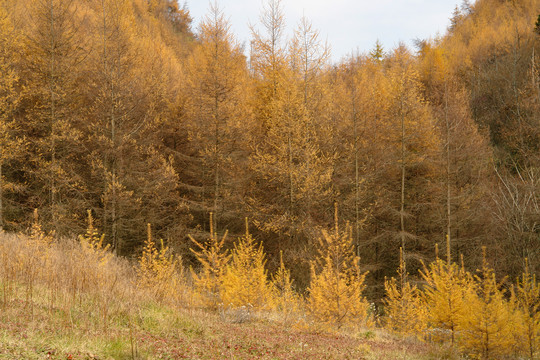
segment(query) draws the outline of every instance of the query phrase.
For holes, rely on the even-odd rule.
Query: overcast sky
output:
[[[411,46],[413,39],[434,37],[438,34],[444,34],[455,6],[460,0],[281,0],[287,24],[286,33],[289,38],[304,13],[312,22],[314,27],[318,29],[323,40],[328,40],[332,50],[332,59],[336,61],[356,50],[363,52],[370,50],[378,38],[386,49],[391,49],[401,41]],[[263,2],[259,0],[218,0],[218,4],[229,19],[233,31],[238,41],[248,44],[251,36],[248,24],[258,25]],[[198,24],[209,9],[209,0],[187,0],[186,4],[194,20],[193,29],[197,32]]]

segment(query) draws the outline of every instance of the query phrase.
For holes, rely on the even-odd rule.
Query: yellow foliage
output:
[[[284,320],[287,321],[291,315],[298,311],[300,303],[300,296],[293,290],[293,280],[291,279],[290,272],[291,271],[284,267],[282,252],[280,252],[280,266],[272,279],[272,287],[273,301],[275,309],[284,315]]]
[[[90,210],[87,211],[88,215],[87,220],[88,224],[86,232],[84,235],[79,235],[79,240],[84,252],[87,256],[95,256],[99,263],[105,264],[109,261],[113,254],[109,250],[111,244],[103,245],[105,235],[103,234],[100,236],[97,230],[93,224],[93,218]]]
[[[40,254],[44,252],[51,245],[54,240],[54,232],[49,233],[47,234],[43,231],[39,221],[38,209],[34,209],[34,220],[30,229],[30,236],[31,243],[35,245],[37,250]]]
[[[114,262],[113,254],[110,250],[110,244],[103,245],[105,235],[100,236],[97,230],[94,226],[91,210],[87,210],[88,215],[87,220],[87,229],[85,234],[78,237],[80,246],[74,249],[72,257],[72,261],[76,264],[84,264],[77,266],[70,266],[68,271],[72,271],[69,275],[72,300],[75,300],[77,293],[80,297],[91,294],[97,295],[98,305],[100,310],[104,328],[106,328],[108,323],[108,308],[110,303],[114,298],[113,292],[116,287],[119,274],[112,270],[111,272],[111,266]]]
[[[312,315],[316,320],[339,329],[344,326],[364,323],[367,319],[367,311],[368,305],[362,294],[365,288],[364,282],[366,273],[361,273],[359,265],[360,258],[354,254],[351,230],[348,224],[345,232],[339,232],[336,215],[335,233],[330,234],[326,231],[322,231],[323,237],[319,239],[320,243],[319,256],[311,265],[311,272],[312,280],[309,289],[308,307]]]
[[[147,239],[141,256],[139,260],[139,266],[137,270],[139,287],[147,290],[151,293],[158,299],[174,299],[179,295],[182,279],[183,269],[179,260],[174,258],[168,246],[164,246],[163,240],[160,240],[160,248],[157,249],[151,233],[151,225],[147,224]]]
[[[426,319],[426,313],[425,306],[421,298],[418,288],[407,280],[406,268],[402,250],[400,247],[400,266],[398,270],[399,277],[399,281],[395,278],[385,281],[385,285],[386,297],[384,301],[386,307],[387,319],[386,326],[390,331],[407,336],[415,336],[419,337],[425,329]]]
[[[508,302],[504,300],[503,292],[496,280],[494,271],[488,265],[484,255],[483,267],[480,274],[474,276],[475,283],[474,286],[475,291],[468,291],[464,300],[467,305],[464,314],[460,319],[458,326],[461,330],[462,335],[459,342],[461,347],[472,355],[482,359],[491,359],[510,354],[514,342],[513,338],[512,313]]]
[[[34,209],[33,215],[34,219],[30,229],[29,242],[29,246],[28,248],[29,254],[20,254],[21,256],[20,263],[27,263],[21,267],[26,268],[32,278],[39,274],[40,270],[46,268],[48,260],[50,247],[54,241],[54,232],[46,233],[43,230],[39,222],[38,209]],[[34,280],[28,282],[30,283]]]
[[[236,307],[247,306],[251,306],[256,309],[260,309],[270,307],[272,302],[271,289],[265,267],[266,260],[262,244],[257,246],[253,237],[249,232],[246,219],[246,234],[240,238],[232,253],[232,260],[228,267],[223,279],[223,303],[227,306]]]
[[[222,285],[225,272],[231,256],[223,247],[225,241],[227,236],[227,231],[223,236],[220,241],[213,228],[213,214],[210,212],[210,237],[206,243],[202,244],[197,241],[189,234],[191,240],[200,250],[190,249],[194,254],[203,267],[198,274],[192,271],[192,275],[194,280],[194,286],[196,291],[201,298],[203,305],[215,311],[222,302]]]
[[[8,11],[4,8],[5,4],[0,1],[0,174],[2,174],[2,167],[8,159],[12,159],[25,150],[22,139],[18,138],[14,135],[17,123],[14,119],[14,113],[19,105],[22,97],[17,88],[20,81],[19,75],[16,70],[16,65],[22,49],[22,45],[21,36],[16,32],[14,27],[9,18]],[[9,189],[6,178],[0,175],[0,230],[4,224],[2,202],[2,197],[5,190]]]
[[[525,272],[517,280],[515,291],[512,292],[512,298],[513,302],[516,306],[516,313],[518,317],[517,322],[521,325],[518,339],[519,343],[519,348],[526,349],[526,352],[530,359],[533,359],[538,350],[538,346],[540,341],[540,287],[534,274],[530,274],[529,270],[528,261],[526,260]]]
[[[430,339],[436,341],[444,341],[449,340],[453,345],[457,340],[457,336],[460,330],[458,325],[461,319],[465,314],[467,304],[465,300],[470,292],[474,291],[472,280],[470,274],[456,264],[437,259],[436,261],[430,264],[429,268],[425,267],[422,275],[427,284],[424,290],[423,295],[427,310],[427,325],[430,329]]]
[[[51,246],[54,240],[54,233],[47,234],[43,231],[39,222],[38,210],[34,209],[34,220],[30,230],[28,245],[21,251],[16,254],[18,270],[23,273],[24,282],[26,283],[26,301],[32,301],[35,281],[41,279],[52,280],[50,275],[47,271],[50,261],[50,254]]]

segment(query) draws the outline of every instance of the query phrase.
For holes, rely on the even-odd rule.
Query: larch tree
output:
[[[85,20],[78,11],[74,1],[46,0],[25,3],[28,13],[29,20],[25,29],[26,50],[25,57],[25,66],[28,71],[27,88],[24,100],[25,114],[29,125],[26,130],[31,155],[25,169],[32,192],[39,195],[29,199],[30,206],[42,208],[43,217],[59,235],[69,233],[69,227],[75,213],[75,209],[85,205],[84,187],[80,179],[80,162],[79,156],[81,134],[77,126],[81,108],[78,82],[86,52],[84,42],[77,39],[82,36],[78,24]]]
[[[192,270],[192,275],[194,279],[194,285],[201,299],[202,305],[213,310],[217,310],[221,303],[223,305],[223,282],[231,256],[228,250],[223,247],[227,237],[227,231],[220,239],[213,228],[214,222],[212,218],[213,214],[210,212],[210,236],[205,243],[199,242],[189,235],[190,240],[196,245],[196,249],[191,248],[192,252],[201,265],[201,270],[197,273]]]
[[[475,291],[468,292],[465,301],[467,304],[465,313],[460,318],[458,326],[465,335],[461,338],[460,345],[465,351],[478,355],[482,359],[490,359],[511,353],[514,340],[511,335],[513,330],[512,325],[511,310],[507,302],[504,297],[504,290],[501,289],[501,284],[497,282],[493,269],[489,266],[485,257],[485,247],[483,250],[484,256],[483,265],[478,274],[474,276],[475,286]]]
[[[242,155],[243,144],[248,141],[249,137],[241,133],[241,129],[250,128],[249,119],[249,109],[247,105],[247,69],[244,56],[240,47],[231,34],[230,26],[221,10],[213,3],[208,14],[200,25],[199,34],[200,43],[193,51],[187,61],[185,90],[186,94],[186,110],[189,121],[190,137],[193,149],[198,151],[198,167],[202,170],[197,181],[200,194],[201,212],[213,211],[214,217],[214,227],[216,230],[221,218],[227,213],[227,207],[233,209],[232,198],[239,171]]]
[[[285,21],[280,0],[269,0],[259,18],[264,31],[257,30],[252,25],[252,35],[250,59],[250,69],[255,80],[253,101],[254,114],[257,126],[254,130],[254,140],[253,149],[250,159],[250,169],[261,175],[262,179],[276,178],[274,174],[267,177],[265,169],[265,164],[276,161],[275,155],[268,153],[273,149],[278,152],[286,152],[289,147],[285,146],[272,145],[268,139],[269,133],[275,129],[274,125],[281,121],[278,100],[282,95],[285,86],[284,81],[285,72],[287,68],[287,58],[283,43],[283,36]],[[256,212],[268,214],[270,205],[265,199],[269,187],[261,188],[257,185],[263,181],[254,179],[254,187],[251,191],[253,200],[251,206],[257,208]],[[272,214],[273,219],[260,223],[258,214],[251,214],[257,227],[266,231],[281,232],[284,226],[282,222],[290,222],[290,211],[281,218]],[[286,177],[284,187],[280,187],[283,191],[279,194],[279,198],[287,203],[290,210],[294,191],[291,185],[292,179],[290,171],[281,172]]]
[[[312,149],[304,154],[305,170],[304,180],[299,182],[297,192],[303,193],[299,202],[302,208],[301,214],[307,214],[311,217],[324,218],[324,214],[329,212],[335,199],[331,197],[330,165],[333,154],[326,153],[322,150],[328,139],[328,128],[325,124],[327,117],[326,109],[329,99],[329,88],[324,75],[329,69],[330,46],[322,41],[318,30],[314,28],[310,20],[304,16],[300,19],[289,46],[289,61],[298,92],[303,99],[302,103],[304,120],[299,119],[299,123],[304,127],[303,137],[307,143],[311,145]],[[291,149],[292,153],[299,152],[310,147],[300,143],[297,150]]]
[[[338,329],[349,326],[364,324],[368,319],[367,311],[368,305],[362,294],[365,288],[364,282],[366,274],[360,271],[360,258],[355,254],[353,241],[349,224],[347,224],[345,231],[340,231],[338,226],[337,211],[336,205],[335,228],[331,233],[323,230],[319,243],[318,256],[311,264],[311,283],[308,289],[309,294],[307,306],[311,315],[318,321]]]
[[[268,278],[267,270],[265,269],[266,259],[262,243],[257,244],[255,240],[249,231],[247,217],[246,219],[246,232],[235,245],[232,254],[231,262],[228,265],[223,280],[223,302],[226,307],[237,307],[248,306],[258,310],[272,307],[272,302],[271,285]]]
[[[123,184],[124,169],[123,158],[121,152],[125,147],[125,142],[129,140],[128,134],[137,128],[133,122],[134,116],[133,112],[140,109],[131,103],[132,95],[128,94],[128,89],[134,89],[138,87],[130,72],[134,57],[130,33],[128,29],[129,9],[126,1],[119,1],[101,0],[96,7],[95,36],[96,42],[94,58],[95,79],[90,88],[89,100],[92,102],[88,116],[96,120],[88,128],[90,141],[96,141],[99,145],[97,150],[91,156],[93,171],[100,180],[96,183],[101,185],[102,189],[95,189],[96,193],[102,198],[102,226],[109,235],[113,251],[120,254],[124,246],[122,230],[124,225],[125,209],[133,199],[133,192]]]
[[[345,183],[348,187],[342,185],[340,190],[344,201],[344,208],[350,211],[355,216],[350,218],[354,225],[353,232],[357,251],[360,250],[360,239],[363,225],[370,211],[369,204],[373,202],[368,190],[371,178],[377,178],[376,174],[380,171],[377,167],[384,163],[379,147],[384,140],[380,135],[388,131],[382,121],[386,108],[384,94],[386,93],[380,64],[360,55],[351,55],[349,59],[343,64],[340,70],[340,76],[344,85],[343,106],[346,112],[343,121],[345,125],[339,140],[343,139],[344,148],[341,155],[344,168],[341,175],[347,179]]]
[[[433,340],[438,341],[447,341],[449,339],[452,346],[457,345],[461,331],[459,327],[461,320],[465,315],[467,305],[466,301],[467,297],[472,295],[468,292],[474,291],[472,276],[462,268],[454,262],[451,262],[450,249],[450,240],[448,237],[447,242],[447,257],[446,261],[438,258],[428,266],[427,265],[421,273],[426,283],[423,293],[423,297],[427,312],[427,316],[426,321]]]
[[[333,150],[328,151],[328,146],[321,146],[327,154],[332,155],[333,168],[332,179],[335,195],[342,204],[344,219],[349,220],[353,227],[353,235],[357,254],[362,257],[364,265],[370,270],[371,275],[368,281],[372,279],[381,285],[385,274],[381,271],[387,264],[386,254],[396,254],[389,243],[380,235],[386,232],[386,221],[382,207],[387,206],[391,200],[387,200],[391,192],[380,189],[389,179],[388,169],[394,166],[394,161],[388,149],[393,148],[389,136],[392,132],[391,122],[387,121],[389,110],[388,86],[384,73],[383,64],[361,55],[352,55],[335,70],[337,78],[331,94],[333,106],[338,107],[329,114],[332,123],[328,124],[330,134],[335,134]],[[369,291],[377,291],[382,298],[384,288],[368,286]]]
[[[144,290],[149,292],[159,300],[171,300],[178,296],[182,290],[180,287],[182,283],[183,269],[180,259],[175,257],[171,252],[168,246],[164,245],[163,239],[159,239],[160,246],[158,247],[152,235],[151,224],[147,224],[147,238],[144,244],[143,252],[139,258],[137,270],[137,286]]]
[[[388,108],[388,120],[392,125],[387,140],[391,143],[395,167],[392,176],[392,182],[387,184],[396,198],[389,205],[394,206],[397,211],[398,219],[394,223],[398,231],[394,233],[403,250],[405,260],[432,247],[427,241],[433,230],[428,227],[432,224],[424,220],[430,215],[434,196],[432,184],[436,173],[433,164],[433,160],[437,155],[439,139],[430,111],[421,94],[421,85],[410,54],[404,47],[399,47],[389,59],[387,74],[388,84],[388,95],[391,102]]]
[[[269,253],[277,255],[285,246],[291,246],[295,249],[288,252],[286,262],[293,261],[302,265],[308,270],[304,244],[312,237],[311,230],[314,217],[322,216],[331,193],[329,159],[322,155],[313,130],[313,121],[305,102],[313,103],[310,94],[306,100],[300,63],[301,53],[299,46],[291,46],[288,51],[281,47],[280,38],[283,27],[283,17],[278,1],[271,1],[268,8],[261,19],[266,32],[264,36],[255,32],[253,41],[252,64],[255,87],[253,102],[255,119],[257,123],[254,133],[253,149],[249,161],[250,177],[251,212],[257,229],[269,235],[264,245]],[[320,66],[316,71],[311,62],[314,58],[306,59],[309,71],[305,74],[309,93],[313,84],[312,73],[320,70]]]
[[[465,89],[460,85],[457,75],[453,73],[448,63],[452,54],[438,42],[423,41],[419,45],[420,56],[418,65],[419,77],[423,85],[424,93],[429,102],[440,138],[438,158],[436,164],[440,170],[438,178],[439,185],[436,216],[431,219],[435,223],[440,223],[440,227],[444,229],[454,254],[463,254],[470,258],[479,258],[478,251],[482,242],[486,240],[485,229],[488,225],[489,214],[485,199],[489,197],[487,184],[493,180],[492,161],[492,153],[486,140],[472,119]]]
[[[16,119],[16,113],[21,99],[20,78],[16,66],[17,62],[21,60],[18,56],[21,50],[22,42],[20,34],[16,32],[3,2],[0,2],[0,232],[6,225],[6,194],[15,190],[21,186],[16,179],[10,176],[11,172],[9,168],[10,163],[23,155],[25,149],[23,139],[17,135],[18,130]]]
[[[426,315],[425,304],[423,303],[420,291],[415,285],[409,282],[402,250],[400,248],[400,264],[398,270],[399,278],[392,278],[389,280],[385,280],[385,286],[386,296],[384,300],[385,307],[385,311],[387,315],[386,322],[386,326],[390,331],[401,335],[421,337],[426,327]]]
[[[312,23],[303,15],[295,30],[290,48],[291,56],[291,67],[299,74],[301,91],[303,94],[303,102],[310,120],[311,125],[306,131],[306,135],[313,139],[314,126],[320,124],[326,90],[321,76],[327,68],[330,55],[330,50],[329,45],[321,41],[319,31],[313,28]]]
[[[273,274],[271,282],[272,292],[272,302],[275,309],[284,315],[284,322],[287,322],[294,313],[300,309],[301,299],[300,295],[295,292],[290,270],[285,267],[282,253],[280,253],[280,264],[278,269],[275,274]]]
[[[531,274],[529,267],[528,260],[525,258],[525,269],[520,278],[518,278],[516,286],[512,293],[512,297],[520,312],[521,318],[517,320],[521,323],[522,332],[517,332],[521,338],[519,346],[524,346],[529,359],[534,359],[535,355],[538,351],[540,342],[540,286],[536,278],[535,274]]]
[[[164,76],[177,73],[171,60],[171,53],[166,47],[158,45],[152,38],[152,29],[136,28],[135,23],[135,11],[129,1],[117,1],[103,0],[94,4],[93,51],[90,57],[92,81],[86,84],[87,117],[94,120],[85,125],[86,142],[92,151],[87,154],[87,160],[90,165],[89,183],[95,207],[99,210],[99,218],[115,253],[128,254],[144,242],[144,223],[151,221],[156,224],[156,232],[168,235],[177,234],[176,224],[181,217],[183,208],[177,191],[178,177],[173,160],[160,152],[161,141],[158,130],[162,127],[169,108],[166,97],[170,82]]]

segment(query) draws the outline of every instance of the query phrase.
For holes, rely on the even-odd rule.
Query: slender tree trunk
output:
[[[523,128],[521,114],[521,109],[519,101],[519,91],[517,81],[518,64],[519,60],[518,49],[520,45],[520,38],[519,34],[516,34],[517,39],[514,43],[513,50],[512,76],[512,87],[516,109],[516,116],[518,121],[520,141],[523,145]]]
[[[292,221],[293,215],[294,194],[293,173],[293,163],[292,144],[292,140],[291,138],[292,136],[289,129],[288,137],[287,142],[288,140],[288,167],[289,189],[289,213]]]
[[[0,232],[2,231],[4,226],[3,205],[3,177],[2,168],[2,164],[0,161]]]
[[[447,216],[447,229],[446,233],[447,249],[447,260],[449,266],[451,262],[451,197],[450,174],[450,126],[448,112],[448,97],[447,84],[445,81],[445,113],[446,135],[446,186],[447,194],[446,198]],[[453,341],[453,332],[452,334],[452,343]]]
[[[220,169],[221,165],[219,156],[220,156],[220,133],[219,104],[218,97],[216,94],[215,101],[215,108],[214,112],[215,118],[215,132],[214,165],[215,166],[214,173],[214,199],[213,203],[214,221],[214,229],[217,229],[217,223],[219,214],[218,211],[219,191],[220,181]]]
[[[56,70],[55,65],[56,60],[55,55],[55,22],[54,4],[52,0],[49,1],[50,21],[50,46],[49,50],[50,54],[49,73],[49,95],[50,117],[50,141],[51,163],[49,169],[49,180],[50,210],[53,227],[58,235],[58,224],[56,204],[56,194],[57,192],[55,179],[56,177],[56,146],[55,142],[56,132],[56,113],[55,90],[55,74]]]
[[[532,50],[531,61],[531,79],[532,87],[536,93],[537,100],[540,104],[540,89],[537,83],[538,69],[537,70],[536,59],[535,50],[534,46]]]
[[[405,198],[405,124],[403,104],[403,100],[401,97],[400,102],[401,128],[401,191],[400,214],[400,224],[401,246],[402,250],[404,259],[405,259],[405,245],[406,241],[405,236],[405,220],[404,216]]]
[[[355,181],[355,196],[354,200],[355,208],[355,243],[358,257],[360,250],[359,237],[359,219],[360,215],[359,208],[359,160],[358,137],[358,123],[357,119],[356,98],[356,86],[354,83],[354,75],[355,69],[353,65],[352,80],[352,109],[353,125],[354,147]]]
[[[114,81],[112,71],[114,70],[109,66],[107,62],[109,54],[107,50],[107,20],[106,15],[105,0],[102,0],[103,34],[103,70],[107,79],[109,88],[110,104],[109,122],[110,128],[110,136],[112,151],[110,162],[111,180],[111,233],[111,238],[114,250],[117,254],[121,246],[118,236],[118,207],[117,190],[118,176],[117,161],[116,120],[116,111],[115,106],[116,98]],[[107,183],[106,185],[105,191],[107,191]]]

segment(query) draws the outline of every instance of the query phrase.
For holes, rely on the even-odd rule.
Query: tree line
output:
[[[532,273],[538,273],[539,227],[539,85],[537,3],[533,0],[514,1],[482,0],[457,7],[446,35],[434,39],[418,40],[414,51],[402,45],[386,51],[378,42],[369,53],[351,55],[332,65],[329,47],[305,17],[287,39],[280,0],[268,0],[252,33],[249,52],[234,38],[225,14],[214,3],[198,29],[192,29],[189,11],[168,0],[54,0],[20,1],[4,0],[0,2],[0,227],[10,231],[23,231],[31,226],[33,209],[38,208],[44,228],[59,237],[83,233],[87,209],[113,251],[123,256],[137,256],[144,247],[148,222],[171,249],[195,266],[200,266],[188,235],[200,242],[212,236],[244,233],[243,217],[252,220],[251,234],[263,243],[271,271],[287,265],[298,289],[307,289],[321,229],[332,229],[336,202],[344,221],[349,221],[353,245],[366,277],[367,297],[378,300],[384,295],[385,276],[392,276],[400,263],[400,247],[411,274],[419,274],[423,261],[433,260],[435,244],[449,241],[453,262],[461,255],[469,268],[482,267],[481,246],[487,246],[486,257],[499,273],[515,278],[523,272],[526,257]]]

